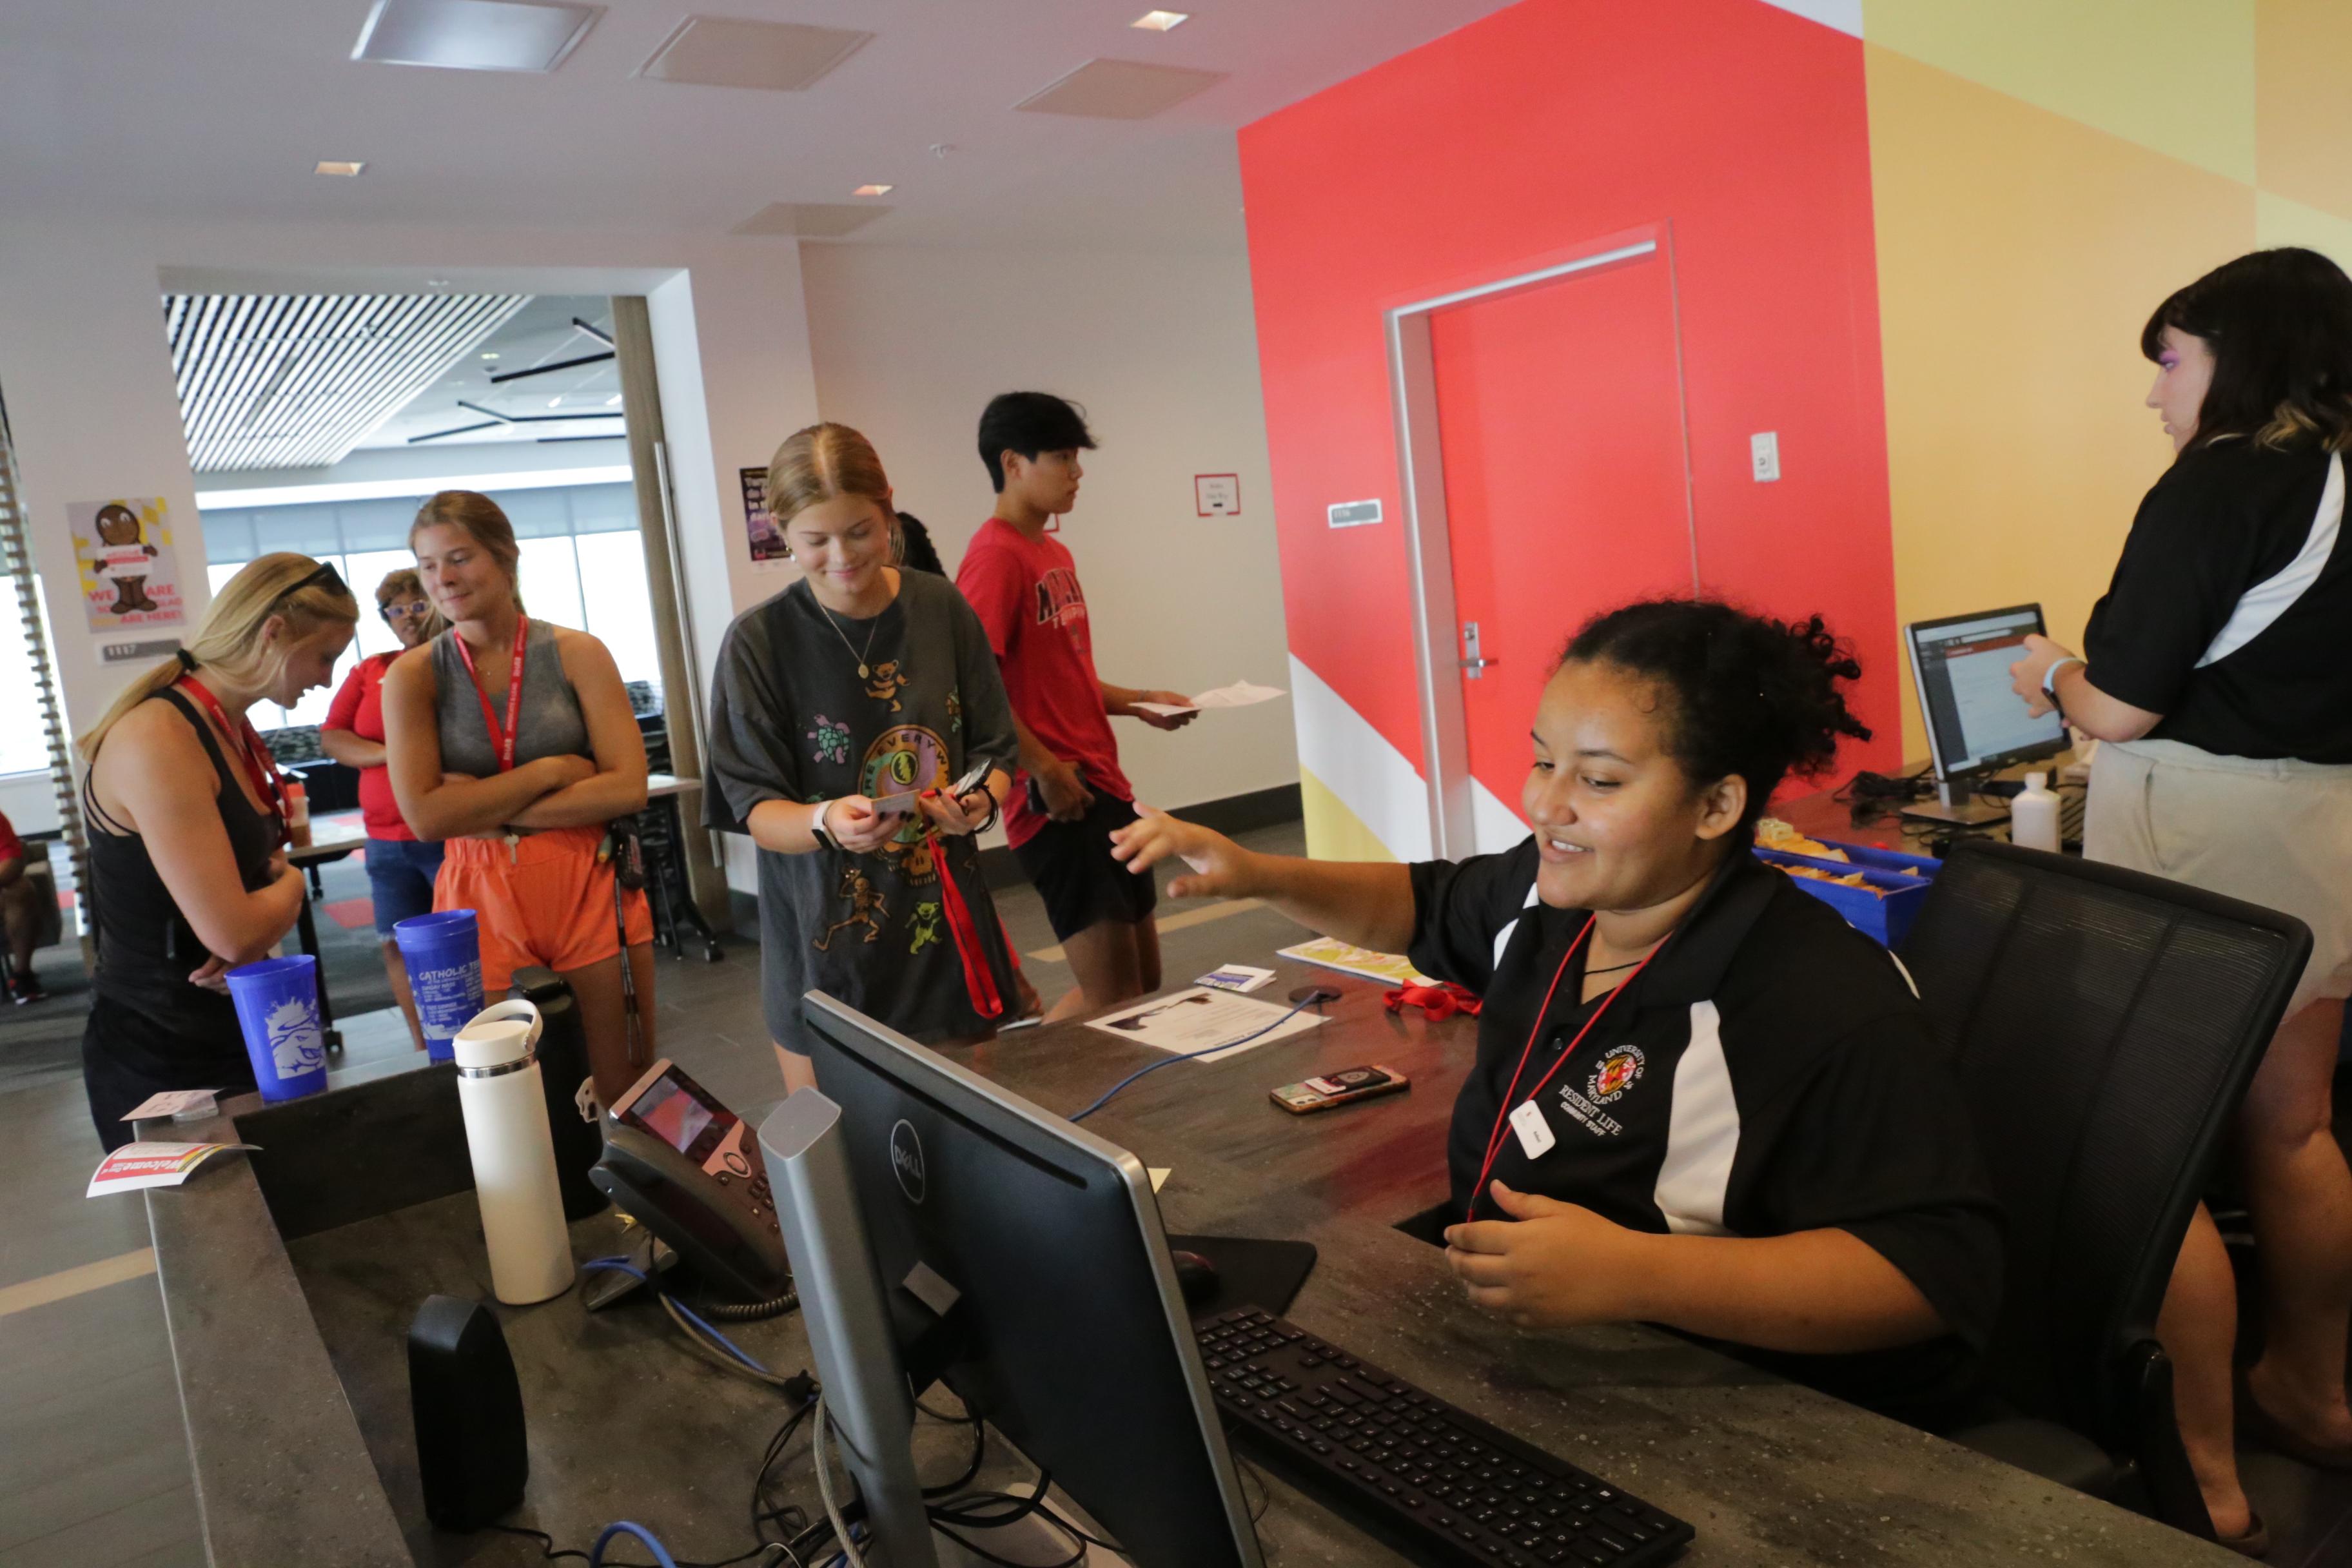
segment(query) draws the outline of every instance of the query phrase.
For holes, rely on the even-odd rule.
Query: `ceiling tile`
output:
[[[454,68],[547,73],[558,67],[604,11],[602,5],[541,0],[376,0],[352,53],[354,60]]]
[[[1088,62],[1014,107],[1026,111],[1113,119],[1143,120],[1153,116],[1224,79],[1224,73],[1099,58]]]
[[[874,36],[870,33],[789,23],[697,16],[687,17],[636,73],[652,79],[680,83],[793,91],[803,89],[824,76]]]

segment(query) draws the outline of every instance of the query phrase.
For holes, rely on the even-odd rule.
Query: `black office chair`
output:
[[[2310,931],[2293,917],[2143,874],[1997,843],[1966,840],[1946,860],[1901,951],[1939,1040],[1954,1052],[1990,1176],[2008,1214],[2006,1295],[1989,1357],[1997,1403],[1953,1437],[1969,1447],[2210,1539],[2212,1532],[2173,1416],[2171,1368],[2154,1327],[2179,1246],[2222,1139],[2312,950]]]

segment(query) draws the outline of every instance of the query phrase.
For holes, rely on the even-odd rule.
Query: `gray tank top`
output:
[[[499,742],[503,734],[511,665],[508,656],[478,658],[484,689],[499,723],[496,737],[486,727],[482,706],[452,627],[435,639],[431,652],[437,693],[436,711],[443,770],[485,778],[499,772]],[[532,618],[528,623],[515,757],[517,765],[551,755],[592,755],[587,730],[576,691],[563,671],[552,625]]]

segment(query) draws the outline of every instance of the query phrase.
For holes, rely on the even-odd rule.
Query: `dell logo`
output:
[[[901,1119],[894,1124],[888,1140],[891,1166],[900,1186],[911,1202],[919,1205],[924,1201],[927,1188],[924,1152],[918,1132],[908,1121]]]

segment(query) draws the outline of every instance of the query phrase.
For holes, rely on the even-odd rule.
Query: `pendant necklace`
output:
[[[850,643],[845,634],[833,617],[829,610],[811,594],[812,600],[817,602],[820,611],[843,643],[845,647],[857,661],[857,673],[860,680],[870,679],[870,673],[865,654],[860,654]],[[869,654],[878,629],[879,617],[877,614],[873,628],[869,632],[865,653]]]

